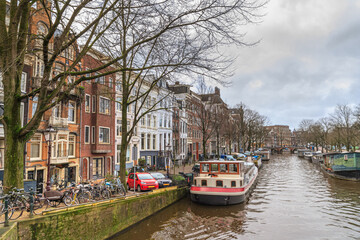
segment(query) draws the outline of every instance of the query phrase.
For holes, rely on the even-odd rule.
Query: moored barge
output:
[[[238,204],[244,202],[247,198],[255,184],[258,174],[258,169],[253,163],[241,161],[204,161],[200,163],[200,172],[199,176],[195,177],[194,182],[190,189],[191,196],[191,200],[198,203],[210,205],[225,205]]]
[[[360,181],[360,153],[356,153],[331,153],[323,154],[323,162],[324,163],[320,164],[322,170],[329,175],[336,178],[347,180]]]

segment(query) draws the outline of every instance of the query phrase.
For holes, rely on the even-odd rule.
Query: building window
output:
[[[90,103],[91,99],[90,101],[90,95],[86,94],[85,97],[85,112],[90,112]]]
[[[117,119],[116,131],[116,135],[119,136],[121,135],[122,121],[121,119]]]
[[[92,126],[91,133],[91,140],[92,138],[91,143],[94,144],[95,144],[95,138],[96,140],[95,131],[95,126]]]
[[[151,140],[150,139],[151,135],[149,134],[147,134],[147,149],[150,149],[151,147]]]
[[[121,83],[120,82],[116,82],[116,91],[120,92],[121,90]]]
[[[156,136],[154,133],[153,138],[153,150],[157,149],[156,148]]]
[[[68,121],[74,123],[75,123],[75,119],[76,107],[76,103],[71,101],[70,100],[68,107]]]
[[[93,177],[98,178],[103,177],[102,164],[102,158],[95,158],[97,159],[93,159]]]
[[[99,104],[99,112],[105,114],[110,114],[110,100],[102,97],[100,97]]]
[[[39,134],[35,134],[31,139],[30,143],[31,145],[31,152],[30,157],[33,159],[40,159],[41,157],[41,135]]]
[[[69,157],[75,157],[76,140],[76,136],[74,134],[70,134],[69,137],[69,154],[68,152]]]
[[[57,157],[67,157],[67,135],[60,135],[58,136],[57,145]]]
[[[113,88],[113,78],[109,78],[109,87],[112,88]]]
[[[110,128],[103,127],[99,127],[99,143],[110,143]]]
[[[147,115],[147,126],[150,127],[151,127],[151,115]]]
[[[85,143],[87,143],[88,144],[90,140],[90,126],[85,126],[85,128],[84,135],[85,133],[84,139]]]
[[[96,96],[92,96],[92,113],[95,113],[96,111]]]
[[[145,134],[142,133],[141,136],[141,149],[144,150],[145,148]]]
[[[122,98],[118,97],[116,99],[116,111],[120,112],[121,110],[121,99]]]
[[[32,117],[33,117],[37,109],[38,103],[38,97],[36,96],[34,96],[32,100]]]
[[[153,126],[155,129],[156,125],[156,116],[154,114],[153,119]]]
[[[22,71],[21,80],[21,92],[26,92],[26,87],[27,73],[23,72]]]
[[[60,104],[58,104],[54,106],[52,115],[53,115],[54,118],[60,118],[61,114],[61,109]]]

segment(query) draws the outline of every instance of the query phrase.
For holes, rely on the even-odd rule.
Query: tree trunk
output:
[[[203,152],[204,160],[208,159],[207,158],[206,147],[206,141],[203,137],[202,146],[203,144]]]
[[[24,142],[18,139],[18,137],[15,131],[7,130],[5,136],[5,151],[4,174],[4,186],[9,187],[5,190],[6,192],[11,188],[15,187],[19,188],[23,188],[23,182],[24,160],[23,162],[24,154]]]

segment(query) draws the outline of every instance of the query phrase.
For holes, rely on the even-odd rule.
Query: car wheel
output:
[[[129,184],[127,184],[127,187],[129,191],[131,189]]]
[[[140,183],[137,187],[137,191],[140,192],[141,192],[141,190]]]

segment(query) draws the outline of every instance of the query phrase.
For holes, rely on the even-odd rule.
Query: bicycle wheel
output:
[[[107,189],[103,189],[101,193],[101,196],[105,199],[109,199],[111,196],[111,192]]]
[[[125,187],[121,184],[119,190],[120,194],[124,196],[126,196],[126,191]]]
[[[91,196],[90,192],[86,191],[84,191],[80,194],[79,195],[77,199],[79,200],[79,203],[86,203],[90,201],[91,200]]]
[[[11,218],[9,215],[9,219],[14,220],[15,220],[22,216],[23,212],[26,207],[25,203],[24,202],[20,200],[16,200],[15,202],[11,203],[9,208],[11,208],[12,213]],[[9,211],[10,213],[10,210]]]
[[[44,200],[42,200],[38,197],[37,196],[34,198],[33,213],[36,215],[40,214],[44,209],[43,208],[44,204]]]
[[[72,198],[70,195],[68,195],[64,197],[63,200],[63,201],[66,206],[71,206],[72,204],[73,199]]]

